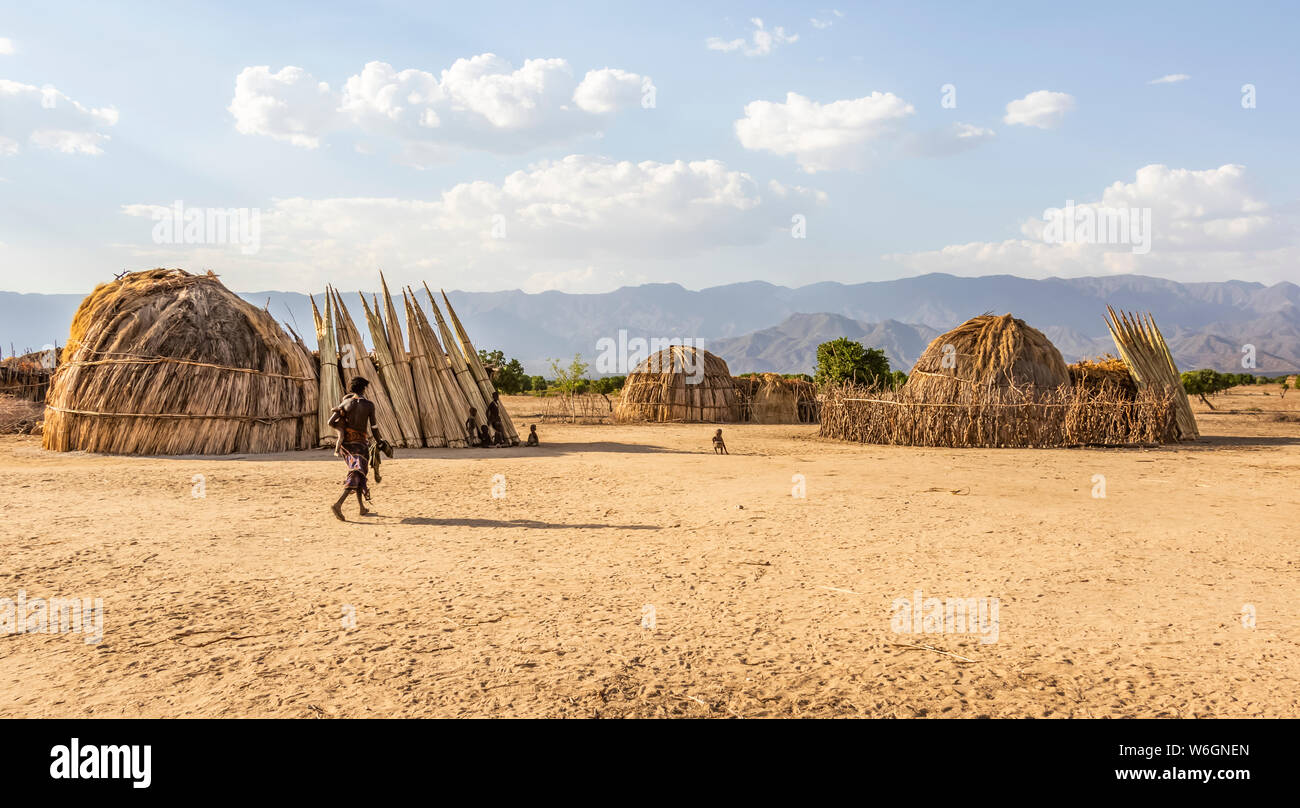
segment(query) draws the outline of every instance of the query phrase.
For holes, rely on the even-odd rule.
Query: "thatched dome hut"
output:
[[[97,287],[78,309],[47,402],[44,447],[56,451],[80,450],[124,454],[217,454],[269,452],[311,448],[316,444],[317,374],[313,359],[301,341],[290,337],[267,312],[242,300],[223,285],[214,274],[192,275],[182,270],[159,269],[133,273]]]
[[[951,403],[987,399],[1012,389],[1023,392],[1045,392],[1072,385],[1069,371],[1060,352],[1043,333],[1007,313],[1003,316],[985,315],[977,316],[933,340],[918,360],[902,389],[910,400],[937,403]]]
[[[726,362],[712,353],[692,346],[672,345],[641,362],[626,379],[613,415],[616,421],[696,422],[729,423],[741,420],[741,412],[736,389]]]
[[[784,377],[774,372],[737,377],[733,380],[740,397],[748,421],[759,424],[784,424],[817,423],[819,419],[816,385],[804,379]]]

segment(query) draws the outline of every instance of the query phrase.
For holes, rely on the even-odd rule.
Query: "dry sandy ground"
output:
[[[104,640],[91,646],[76,634],[0,634],[0,717],[25,716],[950,716],[1300,716],[1300,504],[1300,424],[1241,412],[1201,417],[1208,438],[1197,445],[1158,450],[962,451],[861,446],[824,442],[803,426],[728,427],[729,457],[710,453],[710,426],[542,426],[542,449],[408,451],[388,463],[375,500],[381,516],[339,524],[326,511],[344,472],[325,451],[253,458],[127,458],[44,454],[35,438],[0,438],[0,597],[99,597],[105,601]],[[890,604],[917,591],[943,598],[998,598],[998,642],[982,644],[976,634],[895,634]],[[1215,405],[1269,410],[1300,403],[1273,390],[1222,395]],[[806,499],[791,496],[795,474],[805,475]],[[194,475],[204,475],[207,496],[194,498]],[[1105,476],[1106,498],[1092,496],[1097,474]],[[505,476],[505,498],[492,497],[497,474]],[[654,608],[654,628],[642,627],[646,604]]]

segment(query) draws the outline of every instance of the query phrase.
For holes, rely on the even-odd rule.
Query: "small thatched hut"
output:
[[[742,412],[734,383],[726,362],[714,354],[693,346],[672,345],[641,362],[627,378],[614,411],[615,420],[621,422],[639,421],[732,423],[742,420]]]
[[[317,437],[317,373],[313,359],[303,344],[282,330],[269,313],[242,300],[223,285],[214,274],[192,275],[177,268],[132,273],[97,287],[78,309],[49,395],[43,439],[46,449],[136,454],[214,454],[273,452],[314,447]]]
[[[737,377],[733,380],[741,401],[746,420],[760,424],[784,424],[817,423],[819,415],[816,385],[804,379],[784,377],[774,372]]]
[[[1107,355],[1099,358],[1081,360],[1068,366],[1072,384],[1076,389],[1090,393],[1115,393],[1130,401],[1137,397],[1138,388],[1126,363],[1122,359]]]
[[[52,370],[57,364],[61,349],[54,348],[0,360],[0,395],[9,395],[32,402],[44,402],[48,390]]]
[[[1003,316],[985,315],[977,316],[933,340],[917,361],[902,390],[910,401],[937,403],[956,403],[989,398],[1010,391],[1044,393],[1071,386],[1070,374],[1062,355],[1044,334],[1007,313]]]

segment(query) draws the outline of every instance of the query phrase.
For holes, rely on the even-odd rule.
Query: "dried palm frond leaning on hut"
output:
[[[1166,391],[1174,400],[1179,440],[1194,440],[1199,438],[1199,430],[1175,363],[1162,334],[1149,313],[1144,316],[1122,312],[1118,313],[1108,305],[1106,322],[1114,343],[1140,390]]]

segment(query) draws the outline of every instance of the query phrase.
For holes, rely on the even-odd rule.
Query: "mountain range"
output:
[[[733,373],[753,371],[811,372],[817,344],[842,335],[885,350],[893,366],[907,370],[932,338],[970,317],[984,313],[1011,313],[1043,331],[1069,360],[1115,351],[1102,320],[1107,307],[1153,313],[1181,370],[1210,367],[1223,371],[1272,375],[1300,371],[1300,286],[1287,282],[1270,285],[1240,281],[1185,283],[1137,275],[1042,280],[1005,276],[964,277],[932,274],[893,280],[853,284],[819,283],[793,288],[755,281],[691,291],[677,284],[648,284],[597,294],[498,292],[448,292],[478,348],[497,349],[522,361],[529,372],[549,375],[549,359],[569,360],[576,352],[592,363],[602,339],[618,340],[620,329],[630,338],[692,338],[726,359]],[[0,293],[0,343],[8,352],[63,342],[81,295]],[[310,303],[303,293],[257,292],[240,296],[267,309],[313,344]],[[1242,368],[1243,349],[1247,344],[1255,347],[1256,368]],[[343,294],[355,317],[361,313],[356,292]]]

